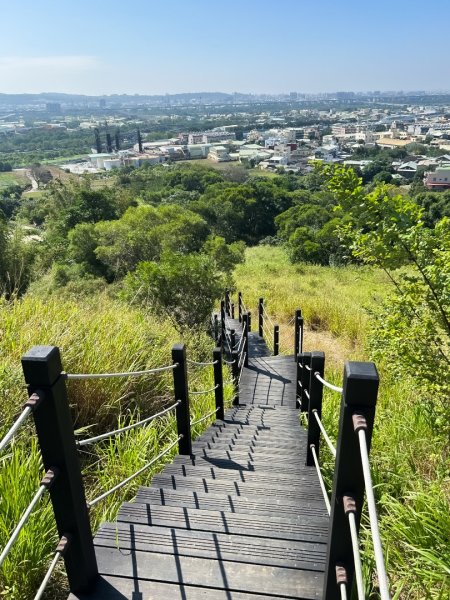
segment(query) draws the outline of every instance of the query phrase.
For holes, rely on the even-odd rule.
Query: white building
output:
[[[448,167],[441,167],[437,168],[434,172],[428,172],[425,177],[424,184],[427,188],[431,189],[438,190],[450,189],[450,166]]]
[[[231,159],[227,149],[223,146],[214,146],[209,149],[208,159],[212,160],[216,162],[223,162],[230,161]]]

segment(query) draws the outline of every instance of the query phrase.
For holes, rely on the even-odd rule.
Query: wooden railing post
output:
[[[264,338],[263,324],[264,322],[264,302],[263,298],[259,298],[258,307],[258,333],[261,338]]]
[[[279,325],[274,325],[273,343],[274,347],[274,356],[275,356],[279,355]]]
[[[216,314],[214,314],[214,325],[213,323],[214,331],[214,339],[216,344],[218,343],[219,337],[219,328],[218,315]]]
[[[248,322],[248,332],[251,332],[251,311],[249,311],[247,312]]]
[[[224,419],[224,398],[223,383],[222,360],[222,355],[221,348],[216,347],[213,351],[213,362],[215,393],[215,403],[217,411],[216,418],[222,420]]]
[[[225,302],[223,299],[221,302],[220,312],[221,318],[221,343],[222,351],[225,351],[226,341],[226,317]]]
[[[314,466],[314,462],[313,455],[311,451],[311,445],[314,445],[317,456],[319,459],[320,429],[313,411],[317,411],[318,416],[321,417],[323,392],[323,385],[314,375],[317,371],[321,377],[324,378],[325,354],[322,352],[312,352],[310,366],[311,366],[309,391],[310,397],[308,405],[308,434],[307,451],[306,466]]]
[[[231,309],[230,302],[230,293],[228,289],[226,290],[225,291],[225,309],[227,316],[230,316],[230,307]]]
[[[179,454],[184,455],[188,455],[192,454],[191,430],[190,423],[190,413],[188,389],[187,363],[186,358],[186,349],[184,344],[175,344],[172,349],[172,358],[173,362],[179,365],[173,370],[174,390],[175,400],[180,402],[176,408],[177,433],[183,436],[179,441]]]
[[[76,446],[73,426],[61,361],[59,348],[52,346],[34,346],[22,359],[22,367],[29,394],[38,393],[43,399],[33,413],[44,469],[57,468],[59,473],[50,489],[50,494],[59,536],[70,535],[71,541],[64,555],[65,566],[71,592],[75,593],[87,591],[98,575],[98,571],[89,517],[79,459]]]
[[[238,292],[238,317],[239,323],[242,323],[243,308],[242,303],[242,292]]]
[[[233,352],[235,348],[236,344],[236,334],[235,329],[231,329],[230,332],[230,339],[231,347],[230,351]]]
[[[310,366],[311,358],[311,352],[305,352],[297,355],[297,374],[298,388],[299,406],[302,412],[308,412],[308,407],[309,403],[306,391],[309,395],[310,377],[310,373],[306,367],[306,365]]]
[[[302,351],[300,347],[300,332],[301,326],[302,314],[300,309],[295,310],[295,317],[294,321],[295,329],[294,354],[294,360],[296,360],[297,355],[301,353]]]
[[[244,366],[248,368],[249,350],[249,345],[248,341],[249,337],[248,335],[249,331],[249,321],[250,323],[249,313],[244,313],[242,317],[243,321],[243,327],[244,343],[243,350],[245,357]]]
[[[240,372],[239,363],[239,355],[236,349],[232,353],[232,375],[234,390],[233,405],[239,405],[239,376]]]
[[[233,301],[231,304],[231,317],[234,321],[235,317],[235,305]]]
[[[375,365],[369,362],[346,362],[344,369],[343,393],[341,401],[340,420],[331,504],[331,510],[323,598],[327,600],[339,600],[341,596],[336,581],[336,565],[345,567],[348,579],[348,590],[352,589],[354,574],[354,563],[348,519],[345,513],[343,500],[344,496],[353,498],[356,506],[354,510],[357,528],[359,530],[364,493],[364,481],[358,437],[355,432],[352,418],[354,414],[364,415],[367,423],[366,437],[369,451],[372,434],[379,383],[379,378]]]
[[[299,320],[299,348],[298,352],[301,353],[303,352],[304,340],[304,319],[302,315]]]

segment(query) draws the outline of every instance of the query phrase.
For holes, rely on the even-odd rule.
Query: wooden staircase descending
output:
[[[117,600],[198,600],[254,600],[264,598],[318,599],[322,597],[329,520],[315,468],[305,466],[306,448],[306,432],[300,424],[296,400],[296,364],[292,356],[271,357],[258,336],[251,332],[249,342],[251,348],[249,365],[244,370],[240,384],[240,404],[229,410],[223,421],[217,421],[193,443],[193,456],[178,456],[151,480],[149,487],[140,487],[134,502],[122,504],[116,523],[106,523],[101,526],[94,540],[100,575],[97,585],[88,595],[71,595],[70,600],[112,599]]]

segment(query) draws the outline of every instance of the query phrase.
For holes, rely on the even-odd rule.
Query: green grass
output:
[[[29,181],[24,174],[13,171],[14,172],[0,172],[0,191],[14,185],[27,185]]]
[[[392,591],[397,599],[420,600],[448,600],[450,596],[450,494],[448,441],[443,439],[434,431],[418,395],[413,380],[392,378],[383,364],[377,364],[380,375],[380,388],[371,454],[372,473],[380,516],[380,525]],[[296,308],[301,308],[306,320],[305,344],[306,350],[324,350],[326,357],[326,379],[341,386],[344,361],[348,359],[370,360],[367,343],[374,334],[370,314],[388,294],[389,285],[382,273],[372,269],[351,266],[342,268],[290,264],[282,248],[262,246],[247,249],[245,263],[238,266],[235,273],[236,289],[243,292],[244,301],[253,314],[256,328],[257,302],[259,297],[264,297],[267,310],[274,320],[280,324],[280,331],[285,340],[285,350],[292,354],[293,342],[292,327],[287,325]],[[369,525],[365,517],[361,536],[364,552],[367,598],[378,599]],[[340,397],[325,389],[323,407],[323,421],[332,438],[336,439],[339,419]],[[321,455],[329,490],[331,487],[334,463],[326,447],[322,443]]]

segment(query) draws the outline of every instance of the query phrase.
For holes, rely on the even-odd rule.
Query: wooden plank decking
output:
[[[103,523],[95,538],[96,553],[101,576],[95,589],[88,595],[70,596],[70,600],[147,600],[151,599],[166,600],[253,600],[268,598],[319,599],[322,595],[328,519],[315,469],[305,466],[306,448],[306,431],[300,426],[295,395],[295,363],[292,357],[270,357],[267,348],[255,333],[250,333],[250,366],[244,369],[240,386],[240,405],[229,410],[224,421],[217,421],[193,443],[193,456],[179,456],[149,483],[149,487],[141,487],[134,502],[123,504],[116,523]]]

